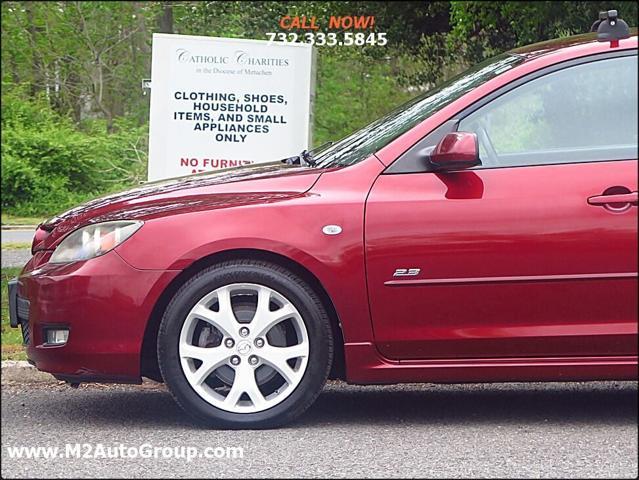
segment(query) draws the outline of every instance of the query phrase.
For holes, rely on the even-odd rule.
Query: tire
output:
[[[233,429],[252,429],[273,428],[291,422],[302,414],[315,400],[323,388],[331,367],[333,355],[333,339],[329,318],[317,294],[298,276],[278,265],[256,260],[233,260],[217,264],[198,272],[178,290],[165,310],[158,333],[158,363],[165,382],[177,403],[200,424],[211,427]]]

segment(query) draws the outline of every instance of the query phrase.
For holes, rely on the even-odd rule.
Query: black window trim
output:
[[[446,134],[456,131],[460,122],[468,116],[499,97],[525,84],[552,73],[579,65],[615,58],[637,56],[637,49],[625,49],[617,51],[600,53],[563,61],[530,73],[507,84],[479,99],[438,126],[410,147],[382,172],[382,174],[398,174],[431,173],[427,165],[420,164],[420,158],[419,153],[425,149],[434,147]],[[473,171],[509,168],[518,168],[585,163],[594,163],[598,161],[578,162],[572,162],[530,165],[490,166],[474,168]],[[617,159],[615,160],[598,160],[601,161],[626,161],[635,159]]]

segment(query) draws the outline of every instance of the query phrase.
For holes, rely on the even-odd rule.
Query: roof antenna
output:
[[[597,35],[598,41],[603,42],[610,41],[612,47],[618,47],[620,39],[628,38],[630,34],[629,28],[626,22],[619,18],[617,10],[610,10],[606,12],[606,19],[601,19],[601,12],[600,15],[600,22],[597,28]]]

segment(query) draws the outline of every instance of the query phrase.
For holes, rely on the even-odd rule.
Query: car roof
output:
[[[574,52],[574,57],[599,53],[610,50],[612,48],[626,49],[631,48],[637,48],[637,27],[630,30],[630,37],[619,41],[618,47],[613,47],[610,41],[599,42],[597,38],[597,33],[589,33],[551,40],[533,44],[511,50],[507,53],[524,57],[528,61],[542,56],[556,54],[569,55]]]

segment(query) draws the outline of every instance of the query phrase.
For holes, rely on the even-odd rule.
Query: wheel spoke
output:
[[[264,407],[266,400],[260,391],[256,382],[254,369],[245,363],[235,368],[235,376],[233,384],[224,402],[229,408],[235,408],[243,393],[247,393],[253,404],[254,408],[259,409]]]
[[[257,310],[251,324],[256,336],[264,336],[276,325],[282,321],[297,315],[296,309],[291,304],[287,304],[277,310],[272,312],[267,309],[265,310]]]
[[[245,393],[250,397],[253,404],[255,408],[262,408],[266,402],[266,400],[259,389],[255,377],[255,369],[248,367],[246,370],[246,376],[247,378],[245,388]]]
[[[300,373],[293,370],[287,361],[296,358],[304,358],[308,356],[308,344],[299,344],[294,346],[282,347],[277,347],[269,345],[264,347],[259,353],[263,360],[267,364],[277,371],[285,380],[289,384],[295,383]]]
[[[208,348],[191,345],[184,343],[180,344],[180,356],[183,358],[189,358],[199,360],[204,362],[208,355],[206,351],[211,349]]]
[[[180,356],[183,358],[189,358],[198,360],[202,362],[199,368],[194,372],[189,372],[192,382],[198,385],[205,381],[212,372],[226,362],[229,357],[229,351],[222,347],[207,348],[184,344],[180,344]]]
[[[230,297],[227,290],[227,299],[223,300],[224,296],[217,297],[219,298],[220,309],[219,312],[215,312],[201,304],[196,305],[190,312],[190,318],[194,317],[203,320],[217,328],[225,337],[231,337],[235,335],[238,325],[235,316],[231,307]],[[228,301],[228,307],[226,306]],[[223,310],[223,305],[225,306]]]
[[[234,409],[236,407],[239,400],[242,394],[244,393],[239,381],[237,377],[237,369],[236,372],[236,377],[232,386],[229,392],[224,400],[224,402],[228,408]]]
[[[224,316],[235,320],[234,312],[233,312],[231,300],[231,292],[228,287],[224,287],[217,290],[217,295],[219,307],[219,313]]]
[[[192,382],[196,385],[201,385],[212,373],[216,369],[212,363],[205,362],[193,373],[191,375]]]
[[[269,314],[270,305],[271,293],[269,289],[260,286],[257,292],[258,299],[256,309],[255,316],[263,314]]]

